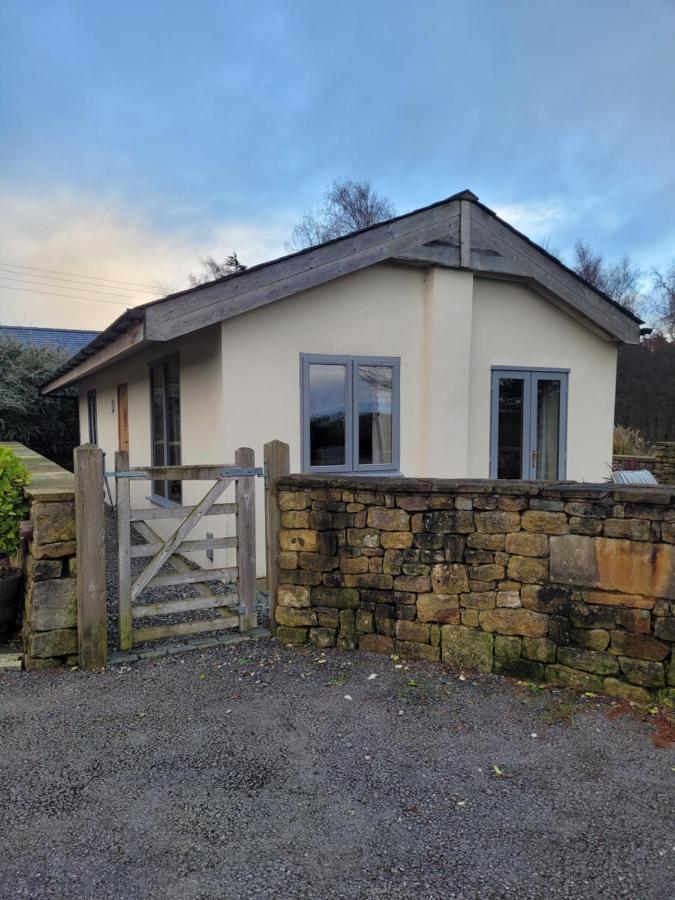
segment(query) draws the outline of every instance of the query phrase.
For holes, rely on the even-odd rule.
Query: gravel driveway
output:
[[[103,673],[10,673],[0,676],[1,897],[136,898],[543,898],[672,898],[675,875],[675,753],[654,747],[654,722],[631,713],[608,717],[609,703],[487,676],[461,681],[456,673],[418,663],[408,666],[376,655],[290,650],[266,640],[113,669]]]

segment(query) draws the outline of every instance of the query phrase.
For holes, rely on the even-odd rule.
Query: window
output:
[[[181,465],[180,408],[179,363],[177,357],[151,365],[150,370],[152,449],[152,464],[158,466]],[[181,503],[181,481],[160,480],[153,482],[153,495],[178,503]]]
[[[566,445],[568,372],[560,370],[501,368],[492,371],[492,422],[490,476],[494,478],[538,480],[558,480],[566,478]]]
[[[97,411],[96,390],[90,390],[87,394],[88,426],[89,438],[89,443],[96,445],[98,443],[97,434]]]
[[[302,466],[304,471],[397,471],[399,466],[399,360],[390,358],[331,356],[316,356],[303,354],[301,358],[302,406]]]

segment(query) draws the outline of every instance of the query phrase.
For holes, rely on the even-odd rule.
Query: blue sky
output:
[[[628,252],[641,265],[664,265],[675,256],[675,0],[461,0],[308,2],[147,0],[132,2],[2,0],[0,7],[0,202],[5,212],[0,223],[0,302],[5,323],[101,327],[125,307],[85,300],[63,276],[63,298],[10,289],[21,285],[28,266],[148,286],[132,302],[163,289],[181,288],[202,254],[236,251],[251,264],[282,252],[293,226],[335,176],[368,177],[403,213],[468,187],[522,230],[568,254],[578,236],[614,257]]]

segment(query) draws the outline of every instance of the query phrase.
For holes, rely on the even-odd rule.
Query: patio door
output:
[[[490,478],[545,480],[558,480],[566,478],[567,372],[558,370],[504,368],[492,370]]]

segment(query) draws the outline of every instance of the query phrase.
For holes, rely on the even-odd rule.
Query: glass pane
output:
[[[358,370],[358,381],[357,386],[359,426],[359,463],[363,465],[370,464],[388,465],[392,463],[392,445],[393,369],[389,366],[379,366],[359,365]]]
[[[151,387],[152,449],[152,465],[161,466],[166,464],[165,447],[164,404],[164,370],[162,365],[150,369]],[[154,481],[152,490],[155,495],[165,496],[165,481]]]
[[[559,476],[560,407],[561,400],[560,393],[560,381],[556,379],[539,379],[537,383],[537,441],[536,464],[536,478],[544,480],[556,480]]]
[[[178,360],[174,360],[166,364],[165,370],[166,388],[166,409],[168,442],[167,465],[181,465],[180,401],[179,368]],[[168,483],[168,498],[177,502],[181,502],[181,481],[173,481]]]
[[[520,378],[501,378],[499,382],[498,417],[497,477],[501,479],[520,479],[522,475],[524,403],[524,380]]]
[[[346,464],[346,397],[347,375],[346,366],[337,364],[310,364],[309,373],[310,462],[312,466],[340,466]]]

